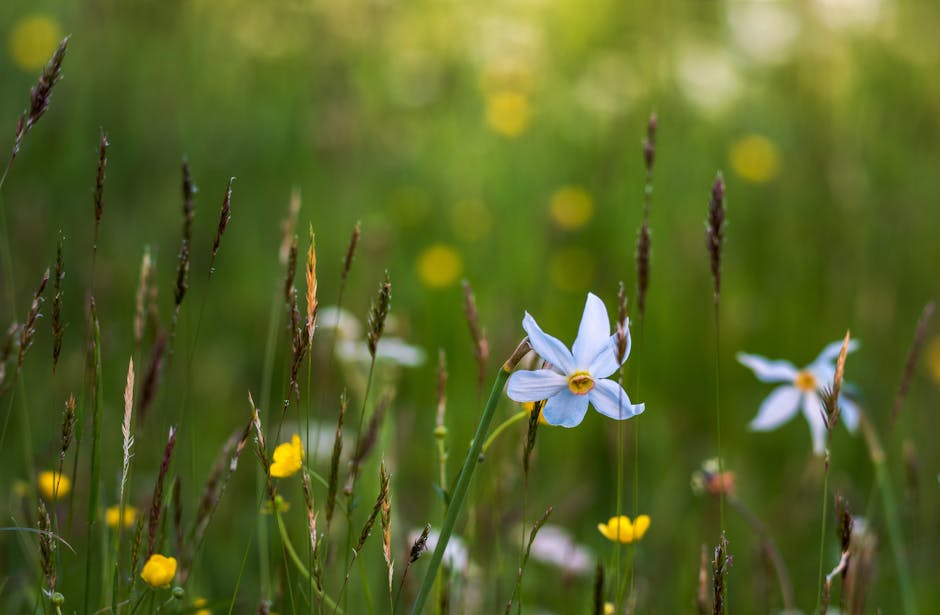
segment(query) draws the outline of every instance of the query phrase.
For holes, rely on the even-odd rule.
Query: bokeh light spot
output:
[[[9,47],[15,65],[24,70],[32,71],[42,68],[50,58],[60,39],[60,29],[58,23],[49,16],[37,14],[25,17],[15,24],[10,34],[9,41]]]
[[[565,229],[576,229],[582,227],[592,218],[594,210],[594,203],[589,193],[583,188],[576,186],[567,186],[557,190],[551,197],[551,216],[558,226]]]
[[[445,244],[434,244],[425,249],[418,257],[417,266],[419,277],[422,283],[431,288],[441,288],[453,285],[461,275],[463,268],[462,258],[454,248]]]
[[[514,91],[503,91],[488,95],[486,101],[486,121],[490,128],[501,135],[509,137],[517,137],[524,133],[530,123],[532,111],[528,96]]]
[[[753,183],[765,183],[776,177],[779,170],[779,152],[777,146],[769,139],[760,135],[753,134],[741,138],[732,145],[729,155],[731,165],[735,173],[742,178]]]

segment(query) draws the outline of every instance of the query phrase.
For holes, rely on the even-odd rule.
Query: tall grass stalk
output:
[[[454,529],[462,508],[473,473],[479,461],[479,456],[491,422],[505,385],[514,367],[529,349],[527,338],[519,346],[498,372],[466,458],[459,473],[433,555],[411,611],[411,615],[421,615],[435,581],[446,548]]]
[[[719,473],[724,473],[723,464],[721,430],[720,386],[720,310],[721,266],[725,219],[725,186],[721,173],[718,173],[711,190],[706,228],[706,246],[708,250],[713,281],[713,326],[715,335],[714,354],[715,380],[715,409],[716,443],[719,469]],[[721,534],[725,535],[725,497],[723,491],[719,496],[719,515]]]
[[[89,612],[91,597],[91,585],[94,548],[93,541],[98,519],[98,510],[100,479],[100,456],[99,443],[102,402],[102,370],[100,340],[100,328],[95,305],[94,298],[90,298],[91,322],[93,329],[93,351],[94,369],[92,415],[92,442],[90,491],[88,503],[88,513],[86,535],[85,582],[84,583],[83,612]]]

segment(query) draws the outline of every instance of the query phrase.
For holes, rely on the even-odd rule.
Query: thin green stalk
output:
[[[829,453],[828,448],[829,434],[827,430],[825,456],[826,454],[824,477],[822,500],[822,514],[820,538],[818,576],[817,599],[815,611],[819,613],[822,597],[824,578],[824,552],[826,533],[828,497],[829,465]]]
[[[438,540],[416,600],[411,611],[411,615],[421,615],[435,581],[447,544],[452,534],[463,505],[472,475],[478,463],[481,450],[496,408],[501,397],[503,388],[510,375],[512,365],[508,362],[500,370],[496,377],[493,388],[483,412],[474,438],[458,477]]]
[[[507,419],[502,423],[496,427],[484,443],[481,450],[481,455],[485,456],[489,448],[498,436],[513,424],[529,417],[530,413],[528,410],[522,410]],[[443,470],[442,471],[442,488],[445,486]]]
[[[99,492],[100,456],[99,445],[102,399],[102,376],[100,338],[100,328],[93,302],[92,305],[92,320],[94,347],[94,364],[95,374],[92,421],[91,479],[88,512],[86,539],[86,558],[84,592],[83,604],[85,613],[89,611],[93,553],[92,539],[97,525]]]
[[[300,557],[294,548],[287,533],[286,528],[283,522],[280,511],[276,511],[275,514],[280,535],[286,551],[291,561],[300,574],[307,580],[311,580],[311,574],[304,565]],[[318,597],[326,603],[329,608],[340,614],[343,612],[333,600],[323,591],[318,588],[314,583],[313,587]]]
[[[716,438],[719,472],[723,477],[724,469],[724,463],[722,455],[721,430],[720,393],[720,325],[718,297],[716,293],[714,300],[715,357],[715,404],[716,426]],[[723,535],[725,532],[725,497],[723,489],[719,495],[719,508],[720,530]]]

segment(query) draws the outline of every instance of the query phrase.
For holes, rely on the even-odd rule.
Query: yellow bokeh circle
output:
[[[780,160],[779,150],[772,140],[760,135],[752,134],[740,139],[733,144],[729,153],[730,164],[735,173],[742,178],[753,183],[765,183],[775,178],[779,172]]]
[[[38,14],[25,17],[15,24],[9,35],[9,49],[15,65],[24,70],[32,71],[42,68],[50,58],[60,39],[60,29],[58,23],[49,16]]]
[[[419,278],[424,285],[433,288],[441,288],[453,285],[459,278],[463,270],[463,263],[460,254],[453,248],[444,244],[434,244],[422,251],[417,260],[417,267]]]
[[[570,230],[580,228],[590,221],[594,212],[594,201],[586,190],[578,186],[566,186],[558,190],[552,195],[550,207],[553,220],[559,227]]]

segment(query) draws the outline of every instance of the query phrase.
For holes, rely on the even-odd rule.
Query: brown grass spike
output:
[[[891,427],[895,424],[899,416],[905,398],[906,398],[920,352],[936,305],[932,301],[925,305],[918,320],[914,338],[907,356],[903,373],[894,401],[891,417]]]

